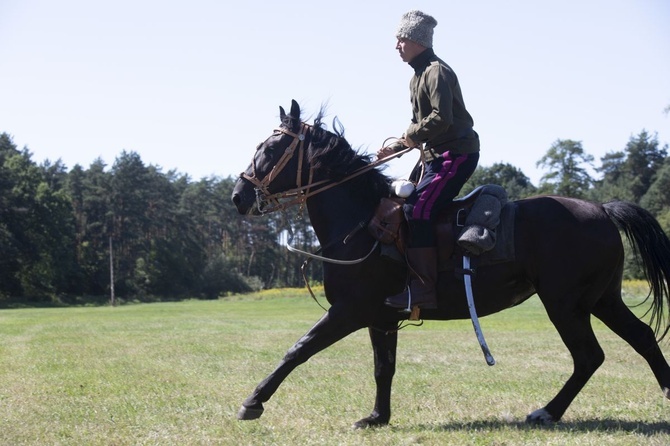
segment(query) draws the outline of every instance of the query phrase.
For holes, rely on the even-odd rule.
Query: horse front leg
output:
[[[369,333],[373,349],[374,357],[374,374],[376,386],[376,394],[374,410],[371,415],[356,422],[353,426],[358,429],[382,426],[388,424],[391,416],[391,396],[392,380],[395,373],[396,361],[397,337],[397,327],[394,322],[393,326],[389,326],[389,330],[385,331],[378,328],[369,328]]]
[[[289,349],[282,360],[272,373],[265,378],[256,388],[252,394],[244,401],[237,415],[238,420],[251,420],[259,418],[264,410],[263,403],[269,400],[284,380],[296,367],[305,362],[315,354],[345,337],[361,327],[354,324],[352,317],[347,317],[347,313],[332,306],[327,313],[302,337]]]

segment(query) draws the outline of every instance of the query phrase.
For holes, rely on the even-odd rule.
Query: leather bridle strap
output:
[[[259,179],[256,174],[255,158],[252,163],[252,174],[249,175],[244,172],[239,175],[249,181],[256,186],[257,199],[260,205],[262,198],[274,204],[268,209],[263,209],[259,205],[259,209],[263,212],[270,212],[288,207],[288,205],[279,203],[279,199],[293,196],[303,189],[302,184],[302,167],[304,155],[304,143],[309,125],[305,123],[301,123],[300,132],[296,133],[284,128],[279,128],[275,130],[285,134],[294,138],[270,172],[264,178]],[[269,187],[274,178],[280,173],[292,158],[294,156],[296,147],[298,148],[298,167],[296,175],[296,179],[297,189],[275,194],[270,193]],[[289,205],[291,205],[304,200],[301,196]],[[312,176],[310,171],[310,181]]]

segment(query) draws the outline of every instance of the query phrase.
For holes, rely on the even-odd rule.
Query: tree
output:
[[[632,192],[628,186],[626,180],[625,170],[626,154],[622,151],[617,152],[609,152],[601,158],[601,166],[595,170],[602,174],[602,179],[594,182],[594,187],[589,193],[587,197],[594,201],[603,202],[615,199],[629,201],[634,201]]]
[[[641,205],[657,216],[666,213],[670,210],[670,158],[667,158],[663,166],[657,173],[654,181],[640,201]]]
[[[48,262],[51,279],[50,287],[54,294],[74,293],[80,290],[78,286],[79,272],[76,258],[75,231],[74,215],[71,201],[67,188],[67,179],[68,175],[66,167],[60,160],[52,164],[47,160],[40,167],[42,179],[37,191],[36,198],[38,217],[41,226],[42,252],[41,258]]]
[[[99,158],[94,160],[87,170],[83,172],[80,185],[75,184],[77,180],[71,178],[70,191],[75,211],[80,213],[75,217],[78,246],[77,253],[81,270],[86,282],[84,287],[89,294],[101,296],[109,291],[109,241],[112,225],[110,204],[111,186],[111,173],[105,172],[106,164]],[[76,197],[78,193],[82,193],[80,198]],[[75,190],[81,186],[81,192]],[[77,211],[79,205],[81,209]]]
[[[196,234],[196,225],[192,214],[179,212],[180,199],[186,189],[188,180],[186,176],[171,171],[164,175],[156,166],[149,166],[147,174],[148,187],[146,215],[148,225],[144,236],[150,240],[149,253],[142,253],[142,260],[146,269],[143,271],[145,282],[136,284],[147,294],[172,297],[185,295],[197,288],[198,277],[202,274],[206,260],[204,246],[198,242]],[[139,272],[136,267],[136,278]]]
[[[20,245],[15,233],[16,228],[20,226],[20,214],[24,210],[16,205],[13,190],[15,182],[13,174],[8,164],[9,160],[16,156],[21,156],[11,137],[6,133],[1,133],[0,138],[0,298],[20,295],[21,287],[18,275],[20,268],[19,258],[20,254]]]
[[[549,172],[540,179],[540,192],[560,195],[577,198],[583,198],[586,194],[593,181],[583,165],[591,166],[594,158],[584,151],[581,142],[577,141],[559,139],[554,143],[543,157],[536,163],[538,167],[548,168]]]
[[[536,194],[537,188],[531,183],[529,179],[520,169],[507,163],[495,163],[489,167],[478,166],[470,179],[465,185],[461,191],[461,195],[466,195],[479,186],[487,184],[496,184],[501,186],[505,189],[510,200],[518,200]]]
[[[604,201],[615,199],[625,200],[640,204],[641,200],[655,180],[657,173],[662,166],[667,155],[667,147],[659,148],[656,134],[652,136],[644,130],[639,135],[631,137],[623,151],[607,153],[601,160],[601,167],[596,170],[603,174],[603,180],[596,182],[594,190],[590,194],[591,198],[598,201]]]
[[[638,204],[641,198],[648,190],[655,178],[657,172],[661,167],[667,155],[667,150],[664,148],[659,148],[658,140],[656,135],[652,136],[644,129],[637,137],[631,137],[625,148],[627,155],[623,173],[633,196],[633,201]]]
[[[670,235],[670,207],[663,210],[657,217],[657,221],[658,219],[659,223],[666,234]]]
[[[0,136],[0,155],[2,179],[0,183],[0,201],[2,205],[0,231],[0,248],[2,252],[2,294],[9,296],[24,296],[40,299],[54,298],[59,292],[68,290],[72,283],[76,264],[74,253],[72,214],[69,198],[62,188],[66,178],[65,168],[60,162],[38,166],[31,160],[32,156],[26,147],[19,152],[8,135],[4,134]]]
[[[137,153],[123,151],[120,156],[116,158],[111,170],[110,187],[110,208],[112,215],[111,235],[114,243],[114,265],[117,279],[114,287],[120,296],[134,294],[141,290],[136,279],[135,272],[138,259],[143,258],[145,253],[149,251],[150,240],[147,236],[149,223],[147,216],[147,209],[149,205],[148,170]]]

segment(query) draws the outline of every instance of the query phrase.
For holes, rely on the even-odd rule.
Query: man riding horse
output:
[[[409,127],[399,142],[379,150],[377,156],[382,159],[406,148],[419,147],[425,154],[425,169],[419,162],[412,172],[411,179],[418,183],[414,192],[406,199],[403,209],[409,225],[409,238],[406,252],[407,260],[413,275],[407,288],[402,292],[386,299],[385,303],[394,308],[409,309],[415,306],[425,309],[435,309],[437,305],[435,285],[437,277],[437,251],[432,222],[441,210],[455,198],[476,168],[479,158],[479,138],[473,127],[473,120],[466,109],[457,76],[450,66],[436,56],[432,48],[433,29],[438,23],[433,17],[416,9],[403,15],[396,36],[398,40],[396,46],[402,60],[410,65],[415,70],[410,82],[410,93],[413,116]]]

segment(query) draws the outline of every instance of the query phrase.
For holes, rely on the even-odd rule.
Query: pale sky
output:
[[[395,31],[402,13],[418,8],[438,19],[434,40],[435,53],[455,69],[481,141],[481,166],[503,161],[519,168],[537,185],[543,172],[534,166],[557,138],[581,141],[585,151],[595,157],[596,167],[605,153],[623,150],[630,137],[644,130],[657,133],[660,144],[670,143],[670,117],[663,111],[670,103],[670,0],[450,1],[230,1],[196,0],[184,1],[0,0],[0,131],[9,133],[19,148],[28,147],[35,162],[62,160],[70,170],[77,163],[85,168],[99,156],[110,166],[122,150],[137,152],[145,163],[188,174],[195,180],[212,175],[236,175],[247,167],[257,143],[265,139],[278,124],[278,106],[290,107],[291,99],[296,99],[311,118],[323,103],[328,103],[328,125],[336,115],[344,125],[348,142],[364,151],[375,152],[387,137],[398,137],[405,131],[411,116],[408,85],[412,72],[395,51]],[[417,156],[408,155],[392,163],[387,172],[393,176],[406,176]]]

